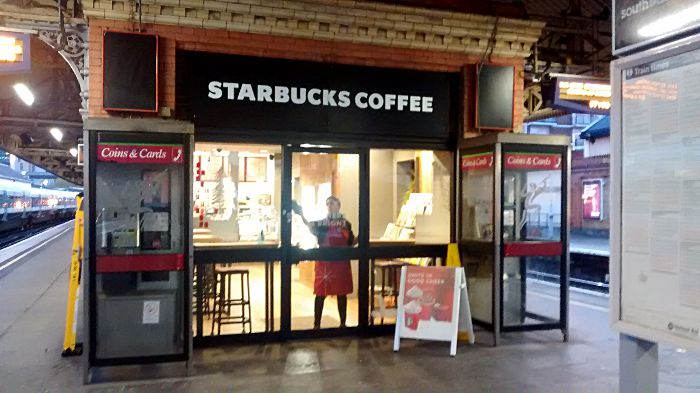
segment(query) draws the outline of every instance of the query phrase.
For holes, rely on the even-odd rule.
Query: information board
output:
[[[700,348],[700,200],[700,44],[696,43],[659,49],[614,62],[613,73],[616,98],[613,105],[613,175],[614,217],[611,227],[612,239],[611,272],[613,283],[611,292],[613,324],[622,332],[655,342],[664,342],[688,348]]]

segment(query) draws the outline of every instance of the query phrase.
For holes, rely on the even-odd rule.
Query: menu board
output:
[[[621,146],[613,154],[622,153],[619,168],[622,182],[619,196],[621,233],[619,237],[619,317],[620,325],[633,328],[630,333],[652,341],[664,341],[700,349],[700,205],[700,49],[649,62],[619,67],[621,82]]]

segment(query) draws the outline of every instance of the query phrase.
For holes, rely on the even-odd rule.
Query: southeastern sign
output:
[[[663,40],[670,39],[700,27],[700,1],[696,0],[613,0],[613,54],[619,54]]]

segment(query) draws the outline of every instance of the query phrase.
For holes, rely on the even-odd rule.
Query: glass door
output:
[[[497,165],[497,153],[493,145],[488,145],[483,147],[461,150],[459,158],[460,168],[460,186],[459,190],[460,218],[460,235],[459,240],[462,262],[467,274],[472,317],[475,323],[490,329],[494,329],[494,323],[498,323],[494,314],[494,288],[496,284],[493,278],[499,276],[494,270],[494,250],[495,234],[497,226],[494,222],[495,196],[494,178]]]
[[[321,147],[299,148],[289,147],[285,156],[284,205],[283,242],[286,246],[285,259],[282,270],[283,292],[283,329],[288,328],[291,333],[302,332],[313,335],[320,330],[341,332],[360,326],[360,304],[367,299],[360,295],[366,269],[361,266],[359,231],[364,201],[361,190],[361,173],[362,153],[354,150],[341,150]]]
[[[521,330],[525,327],[539,325],[559,326],[565,311],[565,297],[560,278],[565,276],[566,230],[566,192],[561,185],[566,183],[565,173],[566,166],[564,149],[505,145],[503,149],[502,196],[502,298],[501,320],[504,331]]]

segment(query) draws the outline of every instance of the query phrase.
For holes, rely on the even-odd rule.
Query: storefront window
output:
[[[197,143],[195,147],[193,169],[193,210],[194,246],[224,245],[252,245],[263,244],[274,245],[279,244],[280,196],[282,158],[280,146],[202,143]]]
[[[280,326],[280,288],[281,266],[280,262],[249,262],[247,263],[219,264],[196,265],[195,296],[193,303],[194,310],[202,315],[202,332],[197,331],[197,318],[193,315],[194,334],[203,336],[257,333],[278,331]]]
[[[404,243],[409,244],[433,244],[448,243],[450,239],[450,208],[453,160],[450,152],[436,151],[372,149],[370,154],[370,240],[372,244]]]
[[[306,330],[323,328],[356,327],[358,323],[358,260],[338,260],[336,261],[302,261],[292,266],[292,305],[291,326],[292,330]]]
[[[504,157],[503,205],[503,235],[504,241],[521,241],[538,240],[559,241],[561,237],[562,214],[561,185],[562,170],[561,166],[562,156],[558,154],[549,154],[512,152],[505,152]]]

